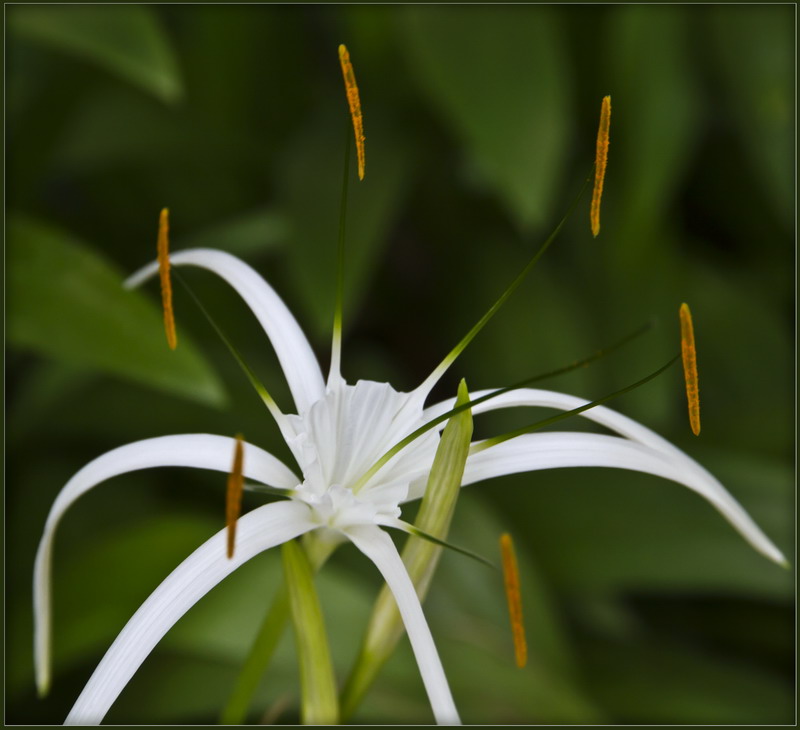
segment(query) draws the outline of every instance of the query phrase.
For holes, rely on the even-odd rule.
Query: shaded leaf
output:
[[[609,60],[604,82],[612,99],[611,142],[604,200],[604,231],[614,235],[615,269],[622,263],[621,276],[627,277],[632,263],[652,262],[655,244],[664,242],[652,235],[663,224],[693,151],[693,144],[698,135],[699,103],[697,84],[689,62],[689,23],[686,10],[664,6],[621,5],[612,8],[604,34],[606,41],[603,56]]]
[[[593,692],[623,724],[705,725],[752,725],[791,724],[794,712],[791,687],[776,683],[771,675],[751,666],[676,643],[644,641],[640,638],[633,644],[598,642],[588,645],[586,675]]]
[[[166,102],[173,103],[181,98],[183,91],[176,60],[168,39],[154,9],[144,5],[27,5],[14,8],[9,17],[9,29],[21,36],[94,62],[102,68],[125,79]]]
[[[526,531],[529,547],[556,587],[569,593],[661,590],[701,593],[717,591],[768,598],[785,598],[792,593],[792,574],[755,552],[705,500],[681,485],[653,477],[618,470],[581,468],[542,471],[523,476],[507,477],[484,486],[507,508],[515,524],[520,520],[518,531]],[[762,473],[775,477],[744,486],[740,478],[726,478],[725,485],[786,554],[792,554],[790,537],[786,530],[786,514],[791,497],[792,483],[790,467],[777,467]],[[696,446],[687,452],[713,471],[715,464],[707,462]],[[525,500],[524,521],[517,517],[520,498]],[[759,489],[758,499],[748,498],[747,486]]]
[[[795,134],[794,129],[794,93],[795,53],[794,12],[791,6],[771,5],[755,5],[736,7],[713,6],[708,8],[709,38],[727,95],[727,116],[735,126],[741,143],[750,159],[753,169],[776,211],[788,226],[793,219]]]
[[[311,316],[311,330],[322,336],[329,332],[332,324],[335,293],[337,239],[346,131],[352,135],[343,89],[337,103],[321,108],[312,123],[301,129],[290,142],[281,163],[278,179],[285,181],[279,193],[290,227],[288,262],[290,275],[299,293],[299,302]],[[353,159],[350,168],[351,174],[345,248],[345,329],[353,323],[348,314],[356,311],[387,241],[387,232],[402,203],[411,168],[412,156],[400,131],[376,113],[365,112],[366,144],[366,178],[358,182]]]
[[[74,365],[127,377],[154,387],[210,404],[220,405],[225,397],[220,385],[185,333],[179,333],[180,345],[174,352],[166,347],[160,309],[140,292],[123,290],[120,273],[82,243],[56,229],[28,218],[14,217],[8,224],[8,337],[12,344]]]
[[[273,209],[261,208],[241,215],[219,224],[177,239],[175,249],[201,247],[218,248],[240,256],[249,256],[279,249],[286,244],[289,233],[289,225],[285,216]]]
[[[552,214],[554,199],[560,188],[570,130],[570,86],[557,17],[549,7],[417,6],[404,9],[402,16],[403,46],[412,65],[414,80],[427,95],[430,102],[465,145],[487,184],[497,192],[520,228],[531,228],[547,222]]]

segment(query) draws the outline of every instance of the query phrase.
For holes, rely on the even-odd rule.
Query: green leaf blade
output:
[[[139,292],[123,290],[121,274],[84,244],[61,231],[31,219],[15,216],[8,223],[8,339],[12,344],[69,364],[126,378],[207,404],[218,406],[226,399],[221,384],[185,333],[179,332],[179,347],[171,352],[166,345],[160,308]]]
[[[54,6],[50,5],[30,5],[16,8],[10,14],[9,28],[21,37],[85,59],[149,92],[164,102],[170,104],[178,102],[183,95],[183,88],[175,56],[156,14],[151,8],[141,5],[108,6],[88,5]]]
[[[570,132],[570,86],[557,17],[549,8],[418,6],[405,9],[401,31],[416,83],[425,91],[433,106],[469,149],[473,163],[484,181],[497,192],[522,230],[544,224],[552,211],[564,166]]]

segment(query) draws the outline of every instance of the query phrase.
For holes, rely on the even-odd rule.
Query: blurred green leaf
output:
[[[335,107],[325,106],[316,114],[313,122],[300,130],[288,144],[278,171],[278,178],[284,181],[279,194],[290,225],[289,272],[299,294],[298,300],[311,316],[311,326],[306,327],[323,337],[331,330],[335,294],[337,238],[345,142],[344,132],[351,132],[343,88],[341,98],[337,97]],[[366,117],[366,176],[362,182],[357,179],[352,160],[345,248],[345,330],[352,324],[352,316],[365,293],[386,243],[387,233],[403,201],[413,158],[404,136],[377,112]]]
[[[585,656],[587,682],[597,696],[602,696],[612,712],[623,724],[706,725],[752,725],[791,724],[794,715],[792,688],[788,685],[781,685],[769,674],[749,665],[723,657],[715,657],[699,649],[677,643],[646,641],[641,636],[633,643],[598,642],[590,644]]]
[[[561,186],[571,126],[571,82],[561,40],[559,20],[550,8],[422,6],[403,8],[400,27],[403,34],[403,46],[412,64],[415,80],[435,108],[463,142],[486,182],[500,195],[519,227],[525,229],[543,225],[552,217],[553,204]]]
[[[241,215],[224,222],[176,239],[175,250],[182,248],[208,247],[222,249],[240,256],[253,256],[269,251],[275,251],[286,245],[286,241],[290,234],[288,221],[282,213],[273,209],[261,208]]]
[[[571,593],[637,590],[661,590],[688,593],[726,591],[731,594],[786,599],[793,591],[792,574],[754,551],[706,500],[681,485],[652,477],[619,470],[579,468],[542,471],[519,477],[510,477],[482,486],[509,509],[519,511],[518,500],[525,499],[526,510],[514,519],[526,533],[529,546],[558,589]],[[777,464],[761,472],[762,478],[755,484],[749,484],[749,474],[743,488],[758,489],[758,499],[751,499],[743,489],[742,477],[727,478],[724,484],[786,555],[793,553],[786,515],[791,503],[792,485],[791,468]],[[687,452],[704,465],[706,460],[696,447]]]
[[[733,124],[761,185],[768,194],[769,201],[786,225],[790,225],[794,218],[795,187],[794,182],[795,132],[794,128],[796,35],[794,31],[795,16],[791,7],[775,4],[731,7],[713,6],[707,8],[709,30],[707,34],[717,62],[727,97],[726,114]]]
[[[125,79],[168,103],[178,102],[183,93],[177,62],[168,38],[153,8],[145,5],[26,5],[13,8],[9,14],[9,29],[21,36],[94,62],[102,68]]]
[[[225,397],[220,384],[185,333],[179,332],[180,343],[177,350],[171,351],[166,347],[160,310],[140,292],[123,290],[121,274],[84,244],[58,230],[33,220],[16,216],[8,222],[8,339],[13,344],[78,366],[124,376],[157,388],[209,404],[220,405]]]
[[[704,435],[727,447],[733,457],[743,449],[750,451],[763,450],[765,454],[788,458],[794,446],[792,394],[793,388],[792,339],[782,312],[754,284],[752,272],[726,270],[718,266],[696,262],[685,278],[695,323],[704,425]],[[743,429],[744,423],[758,426],[753,429]]]
[[[216,527],[209,519],[189,515],[176,518],[157,517],[146,523],[89,535],[68,557],[57,553],[53,575],[54,624],[53,665],[56,684],[59,675],[87,658],[104,652],[138,606],[158,584],[158,576],[165,577],[189,552],[214,533]],[[16,690],[33,683],[31,605],[18,604],[17,609],[9,618],[14,640],[10,643],[9,686]]]
[[[603,55],[609,59],[603,81],[612,99],[612,112],[608,169],[604,197],[604,233],[613,238],[612,269],[621,277],[630,277],[630,266],[648,261],[652,267],[654,253],[661,257],[670,251],[654,252],[656,245],[665,241],[652,235],[663,225],[692,154],[699,130],[700,112],[698,91],[689,51],[689,21],[686,9],[672,6],[619,5],[612,8],[603,34],[605,41]]]
[[[522,547],[526,533],[500,517],[493,507],[491,494],[479,494],[470,486],[460,498],[451,532],[451,539],[483,555],[499,557],[499,538],[502,533],[511,530],[518,545],[518,561],[530,666],[549,677],[551,683],[569,685],[575,671],[575,657],[553,590],[546,575],[541,571],[538,558]],[[467,613],[475,622],[473,643],[489,646],[494,642],[497,657],[515,669],[512,637],[501,572],[487,569],[459,556],[445,554],[431,597],[456,611]],[[456,635],[470,633],[454,621],[450,630]],[[480,623],[483,628],[475,630]]]

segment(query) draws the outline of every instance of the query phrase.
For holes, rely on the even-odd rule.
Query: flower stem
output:
[[[219,718],[219,725],[240,725],[246,722],[247,712],[254,694],[270,662],[290,616],[289,596],[286,582],[284,578],[265,616],[258,634],[242,667],[233,690]],[[314,572],[324,564],[337,545],[317,539],[310,533],[302,543]]]

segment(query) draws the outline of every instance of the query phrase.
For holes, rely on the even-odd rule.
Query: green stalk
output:
[[[301,720],[304,725],[329,725],[338,723],[339,713],[336,683],[332,665],[329,644],[320,602],[314,585],[313,570],[305,551],[295,539],[282,544],[284,572],[294,628],[300,671],[301,697]]]
[[[219,725],[239,725],[245,723],[249,706],[259,683],[266,671],[285,628],[290,614],[288,591],[285,578],[281,584],[265,616],[258,634],[243,665],[229,699],[220,716]],[[312,532],[304,537],[303,544],[313,570],[318,571],[335,549],[335,544],[319,540]]]
[[[460,488],[473,430],[471,411],[465,409],[451,418],[444,430],[436,453],[415,525],[416,529],[425,533],[425,539],[409,537],[402,554],[403,561],[415,586],[420,600],[424,600],[443,548],[441,546],[448,532]],[[379,671],[391,654],[404,632],[402,620],[391,592],[384,585],[375,604],[359,655],[342,692],[341,711],[343,721],[351,716]],[[469,397],[465,383],[462,379],[458,392],[457,404],[468,405]]]

